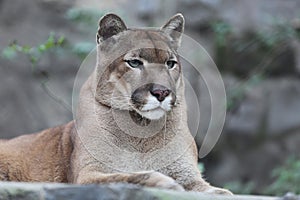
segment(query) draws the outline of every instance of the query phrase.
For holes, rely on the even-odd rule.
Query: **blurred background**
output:
[[[192,37],[209,52],[222,74],[227,93],[227,115],[224,129],[219,141],[210,154],[200,161],[199,167],[203,172],[205,178],[214,185],[227,187],[236,193],[251,194],[281,195],[289,191],[300,194],[300,160],[299,156],[300,134],[300,0],[294,0],[175,0],[115,0],[111,1],[81,0],[0,0],[0,138],[11,138],[22,134],[34,132],[70,121],[72,117],[71,107],[73,83],[78,69],[83,59],[95,46],[95,37],[98,19],[109,11],[120,15],[129,27],[161,26],[169,18],[179,11],[184,14],[186,21],[186,34]],[[187,70],[187,76],[195,89],[199,98],[205,99],[206,95],[201,92],[201,82]],[[200,102],[202,109],[201,117],[204,121],[208,118],[204,111],[210,109]],[[201,143],[201,126],[196,139],[199,146]]]

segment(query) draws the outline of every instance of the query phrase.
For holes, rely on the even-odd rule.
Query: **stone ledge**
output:
[[[0,182],[0,200],[55,200],[90,200],[94,199],[101,200],[113,200],[117,199],[128,200],[178,200],[246,200],[298,200],[300,197],[284,198],[260,196],[247,196],[241,195],[229,196],[207,195],[194,192],[179,192],[175,191],[141,187],[136,185],[124,184],[121,183],[104,185],[73,185],[67,184],[45,183],[27,183],[5,182]]]

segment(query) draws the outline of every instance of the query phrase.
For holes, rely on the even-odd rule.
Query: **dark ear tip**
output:
[[[99,20],[99,25],[97,35],[97,42],[99,43],[100,40],[104,40],[123,31],[125,31],[127,28],[125,24],[121,18],[115,14],[111,13],[109,13],[105,15]]]
[[[178,18],[184,21],[184,17],[182,13],[178,13],[174,15],[174,18]]]
[[[99,26],[103,25],[102,24],[102,22],[103,22],[110,19],[117,19],[121,21],[122,19],[117,15],[113,13],[108,13],[106,14],[99,19]]]
[[[183,14],[182,13],[179,13],[175,14],[172,18],[172,19],[176,19],[181,21],[182,24],[184,24],[185,20]]]

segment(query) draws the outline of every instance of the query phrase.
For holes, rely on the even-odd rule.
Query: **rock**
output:
[[[269,106],[267,119],[266,130],[267,134],[273,135],[280,134],[284,134],[292,130],[300,129],[300,81],[291,79],[280,79],[275,81],[271,81],[269,84],[269,103],[268,101]]]
[[[234,180],[244,183],[253,182],[255,187],[253,192],[259,193],[263,192],[264,187],[272,183],[271,174],[271,170],[283,164],[288,157],[292,155],[297,156],[300,142],[300,100],[300,92],[299,88],[300,84],[300,80],[295,78],[281,78],[262,80],[258,83],[250,84],[244,87],[240,81],[231,77],[226,77],[225,81],[227,88],[228,96],[233,88],[235,90],[239,87],[243,88],[240,99],[236,102],[237,106],[228,113],[223,135],[218,144],[214,147],[214,151],[204,160],[205,163],[206,175],[211,182],[217,184],[221,185]]]
[[[263,74],[269,77],[294,76],[297,72],[296,64],[297,60],[296,49],[296,45],[290,40],[296,40],[296,38],[292,38],[278,28],[275,28],[271,31],[252,32],[253,30],[246,32],[239,36],[234,33],[229,33],[224,35],[224,44],[221,44],[216,38],[220,37],[221,33],[215,32],[215,54],[216,52],[215,58],[219,69],[223,71],[229,72],[241,78],[249,77],[258,74]]]
[[[115,200],[119,199],[126,200],[153,200],[176,199],[181,200],[185,199],[194,200],[208,200],[212,199],[217,200],[274,200],[279,199],[275,197],[251,196],[233,196],[211,195],[193,192],[181,192],[151,188],[144,188],[139,186],[122,183],[102,185],[86,185],[82,186],[78,185],[58,184],[32,183],[16,183],[0,182],[0,196],[1,200],[15,200],[19,199],[26,200],[61,200],[65,199],[76,200],[90,200],[94,199],[101,200]]]
[[[263,193],[266,187],[275,181],[271,176],[272,170],[284,164],[287,158],[293,155],[297,156],[300,139],[300,131],[293,131],[288,133],[283,137],[267,138],[261,141],[258,140],[248,139],[248,137],[239,137],[223,135],[222,142],[217,145],[212,153],[205,158],[205,177],[213,184],[221,186],[227,183],[236,181],[242,184],[248,184],[252,182],[254,186],[251,191],[251,193]]]
[[[8,200],[13,199],[18,200],[16,199],[29,200],[37,200],[41,199],[40,188],[35,184],[24,184],[16,183],[0,182],[0,188],[1,186],[0,193],[0,199],[3,200]]]
[[[227,85],[227,89],[228,101],[233,101],[232,104],[238,104],[233,106],[237,106],[237,108],[233,108],[233,110],[227,113],[227,118],[225,128],[226,132],[239,135],[248,136],[254,135],[261,133],[262,123],[264,119],[268,103],[268,99],[265,98],[265,89],[260,85],[255,86],[250,88],[243,87],[243,81],[237,81],[236,83],[231,85],[231,86]],[[238,91],[236,90],[241,90],[239,96],[231,97],[232,93]],[[236,99],[230,99],[234,97]],[[226,78],[225,81],[226,84]]]
[[[290,192],[288,192],[284,197],[283,196],[281,200],[299,200],[300,198],[300,196],[298,196]]]
[[[292,43],[295,55],[295,67],[298,75],[300,75],[300,44],[299,40],[293,40]]]
[[[47,52],[38,63],[36,72],[32,72],[32,67],[28,58],[20,53],[11,61],[0,57],[0,96],[1,100],[0,113],[0,126],[1,138],[11,138],[18,135],[33,132],[68,122],[72,119],[72,114],[65,104],[71,105],[73,82],[80,64],[80,59],[70,53],[59,53]],[[65,17],[66,10],[70,8],[71,4],[49,1],[40,1],[30,0],[25,2],[18,0],[13,4],[7,0],[2,0],[0,10],[0,32],[1,38],[0,42],[1,50],[14,40],[17,40],[18,44],[23,45],[35,46],[46,41],[51,31],[55,31],[56,34],[65,36],[67,41],[71,43],[77,40],[81,31],[75,31],[75,27]],[[42,83],[48,81],[46,90]],[[87,34],[84,40],[89,40]],[[61,100],[65,103],[56,100]]]
[[[237,90],[242,87],[240,98],[241,98],[240,102],[235,102],[238,104],[236,109],[228,113],[227,123],[225,127],[226,131],[231,134],[245,135],[254,134],[253,137],[258,137],[259,134],[266,134],[271,136],[271,137],[277,134],[283,134],[291,130],[299,128],[300,120],[300,88],[299,90],[300,80],[293,78],[280,78],[276,79],[271,79],[263,80],[259,83],[252,84],[248,82],[248,86],[242,86],[243,82],[238,83],[228,89],[228,93],[229,97],[231,90]]]
[[[188,27],[188,29],[192,29],[201,30],[208,28],[213,21],[215,21],[220,18],[219,13],[217,10],[217,6],[222,1],[218,0],[209,1],[205,0],[179,0],[177,4],[177,8],[176,9],[181,11],[184,15],[186,20],[186,27]]]
[[[129,5],[138,10],[139,15],[146,15],[151,17],[155,21],[162,18],[177,12],[183,13],[186,18],[187,26],[188,29],[196,29],[200,30],[209,26],[209,24],[217,20],[223,21],[229,24],[232,28],[233,32],[239,35],[250,30],[254,32],[264,30],[268,30],[271,26],[275,24],[275,20],[282,22],[292,23],[295,24],[298,17],[298,9],[300,5],[300,2],[296,0],[290,0],[283,2],[279,0],[275,0],[271,3],[268,1],[262,1],[258,0],[248,1],[222,0],[180,0],[176,1],[168,0],[155,0],[154,3],[150,2],[144,3],[144,0],[135,0]]]

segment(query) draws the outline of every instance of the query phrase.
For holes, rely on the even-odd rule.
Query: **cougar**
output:
[[[116,182],[122,182],[150,187],[155,187],[167,189],[194,191],[216,194],[233,194],[228,190],[211,186],[203,178],[197,166],[198,157],[196,145],[187,125],[187,116],[182,68],[177,50],[180,46],[181,39],[184,29],[184,19],[182,14],[175,14],[163,27],[156,29],[128,29],[121,18],[114,14],[108,14],[100,19],[96,38],[97,44],[97,63],[93,72],[82,86],[79,97],[79,101],[74,120],[64,125],[8,140],[0,140],[0,181],[48,182],[56,182],[82,184],[102,184]]]

